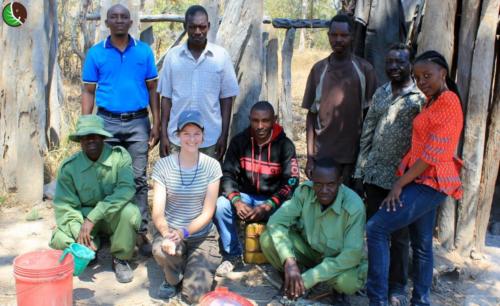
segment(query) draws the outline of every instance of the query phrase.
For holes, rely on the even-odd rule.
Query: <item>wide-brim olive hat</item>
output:
[[[104,129],[104,124],[103,119],[96,115],[83,115],[79,117],[76,126],[76,131],[68,136],[71,141],[79,142],[80,137],[88,135],[95,134],[100,135],[106,138],[114,136]]]

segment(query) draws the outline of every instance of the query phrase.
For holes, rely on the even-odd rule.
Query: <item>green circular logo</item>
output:
[[[17,27],[22,25],[25,21],[27,17],[27,11],[26,9],[21,3],[17,2],[10,2],[5,5],[3,9],[2,14],[3,19],[6,24],[12,27]]]

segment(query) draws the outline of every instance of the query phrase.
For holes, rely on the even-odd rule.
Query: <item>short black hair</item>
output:
[[[409,54],[411,54],[411,50],[410,46],[404,43],[397,42],[390,45],[389,50],[389,51],[394,50],[398,51],[402,51],[406,50]]]
[[[343,166],[332,158],[319,158],[321,159],[316,159],[314,162],[314,168],[318,168],[335,169],[333,170],[338,172],[336,173],[340,176],[342,175],[343,167]]]
[[[354,26],[352,18],[349,15],[341,13],[336,15],[330,20],[329,27],[329,31],[331,28],[331,26],[333,22],[343,23],[347,23],[348,25],[348,29],[351,34],[353,34],[353,28]]]
[[[252,107],[250,111],[250,113],[254,111],[255,110],[266,111],[270,111],[272,114],[273,117],[275,115],[275,111],[272,105],[272,104],[267,101],[257,101]]]
[[[398,42],[397,42],[390,45],[386,55],[391,51],[406,51],[408,54],[410,62],[412,61],[414,56],[413,51],[410,46],[404,43]]]
[[[115,4],[109,7],[109,8],[106,13],[106,18],[109,18],[110,11],[115,8],[117,7],[121,7],[125,9],[128,13],[128,14],[130,18],[130,11],[127,6],[124,5],[120,3],[116,3],[118,4]]]
[[[203,6],[199,5],[192,5],[186,10],[185,15],[185,24],[187,24],[188,18],[189,17],[191,17],[197,14],[197,13],[201,13],[205,15],[207,18],[208,21],[208,14],[206,10]]]

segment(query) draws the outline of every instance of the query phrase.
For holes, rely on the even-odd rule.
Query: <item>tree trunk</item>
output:
[[[57,19],[57,2],[53,0],[47,1],[20,1],[27,9],[28,17],[25,23],[17,28],[8,27],[5,23],[0,23],[0,38],[2,45],[0,49],[0,64],[2,68],[0,74],[0,157],[0,193],[17,192],[17,198],[20,202],[32,204],[42,200],[43,190],[43,156],[47,149],[47,138],[49,97],[57,50]]]
[[[455,19],[457,7],[457,0],[443,0],[441,1],[426,1],[425,15],[423,19],[422,29],[418,41],[418,54],[428,50],[435,50],[443,54],[450,66],[453,58],[454,42],[454,33]]]
[[[476,37],[480,12],[480,0],[462,0],[462,13],[460,23],[460,28],[458,45],[460,46],[458,50],[458,62],[456,79],[462,100],[462,104],[464,107],[464,112],[466,112],[466,108],[469,88],[471,67],[472,64],[473,48]]]
[[[493,106],[490,114],[485,153],[484,158],[481,184],[479,196],[478,209],[476,224],[476,236],[475,245],[478,251],[482,252],[484,248],[486,235],[495,189],[500,163],[500,70],[497,66],[495,92],[493,100]],[[500,57],[497,53],[497,65]]]
[[[240,94],[236,99],[233,106],[234,114],[232,120],[231,136],[250,126],[248,117],[251,106],[258,101],[262,83],[262,69],[261,65],[262,61],[262,34],[263,0],[248,1],[240,0],[228,0],[226,4],[222,21],[217,34],[217,43],[225,48],[228,52],[235,67],[240,88]]]
[[[202,6],[207,10],[209,17],[210,26],[210,30],[208,34],[208,40],[211,42],[215,42],[219,26],[219,14],[221,2],[220,0],[203,0],[202,2]]]
[[[481,18],[473,56],[469,94],[465,124],[464,143],[463,150],[464,168],[462,172],[462,181],[464,188],[464,194],[460,204],[457,226],[456,245],[461,255],[469,255],[474,243],[474,237],[475,223],[480,190],[481,172],[483,165],[486,126],[491,89],[495,47],[496,33],[500,0],[485,0],[483,4]]]
[[[287,30],[281,53],[282,57],[282,92],[279,107],[279,115],[280,121],[284,128],[286,134],[293,139],[295,138],[293,127],[293,117],[292,106],[293,104],[291,92],[291,65],[293,54],[293,48],[296,29],[292,28]]]

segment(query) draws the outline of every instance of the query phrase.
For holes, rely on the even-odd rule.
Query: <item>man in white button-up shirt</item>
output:
[[[200,151],[221,161],[226,149],[230,123],[233,98],[239,94],[239,88],[234,69],[229,55],[225,49],[207,41],[207,35],[210,28],[207,11],[201,6],[195,5],[186,10],[184,27],[188,35],[187,42],[170,50],[165,59],[163,68],[160,74],[160,81],[157,89],[161,96],[161,126],[160,153],[162,157],[179,150],[179,140],[175,132],[179,115],[186,110],[197,110],[202,114],[205,128],[203,142]]]

